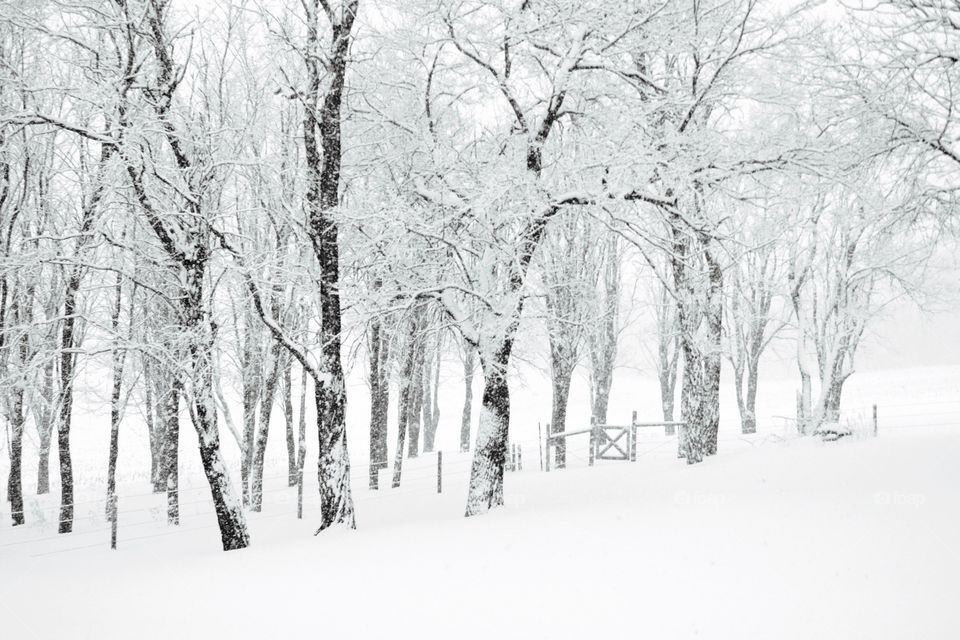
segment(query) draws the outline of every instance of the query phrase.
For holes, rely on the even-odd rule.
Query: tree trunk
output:
[[[660,386],[661,409],[664,422],[674,422],[675,394],[675,388],[677,373],[676,367],[671,371],[661,372],[659,376]],[[667,435],[673,435],[676,429],[672,426],[667,426],[665,430]]]
[[[297,466],[298,508],[298,518],[302,518],[303,484],[303,476],[305,464],[306,452],[306,407],[307,385],[307,371],[301,368],[301,378],[300,393],[298,435]]]
[[[297,445],[294,427],[294,412],[292,394],[292,374],[293,360],[288,356],[283,356],[284,360],[282,382],[283,408],[285,423],[288,460],[288,486],[292,487],[297,485]]]
[[[720,383],[722,362],[723,271],[706,244],[706,239],[700,238],[700,244],[708,274],[707,310],[705,315],[707,342],[704,358],[704,377],[705,387],[703,412],[705,433],[705,448],[707,455],[716,455],[718,447]]]
[[[814,427],[812,412],[812,392],[810,370],[807,352],[807,340],[806,315],[804,311],[800,295],[803,284],[806,280],[806,270],[799,276],[791,272],[790,280],[792,285],[791,290],[791,300],[797,320],[797,365],[801,380],[801,389],[798,396],[797,409],[797,428],[799,433],[805,435],[811,433]]]
[[[167,494],[167,519],[169,524],[178,525],[179,521],[179,410],[179,403],[181,387],[174,374],[165,376],[165,385],[163,393],[157,400],[160,410],[158,414],[158,421],[162,423],[162,438],[160,445],[162,452],[161,464],[163,483],[164,488]]]
[[[716,454],[719,422],[719,390],[722,355],[722,272],[708,245],[709,238],[702,235],[693,236],[683,225],[676,212],[671,215],[672,245],[671,263],[677,300],[677,315],[684,369],[681,402],[681,420],[685,423],[678,441],[678,456],[686,458],[688,464],[700,463],[705,456]],[[707,282],[707,291],[698,290],[697,283],[705,274]]]
[[[722,359],[719,350],[704,357],[705,373],[704,380],[705,388],[702,412],[704,423],[704,448],[707,455],[716,455],[718,448],[719,412],[719,401],[721,366]]]
[[[845,380],[841,377],[836,377],[829,383],[827,392],[825,395],[823,413],[823,422],[828,423],[838,423],[840,419],[840,411],[842,388]]]
[[[369,440],[369,488],[379,489],[379,471],[387,467],[387,450],[389,395],[389,342],[380,319],[376,317],[371,324],[369,335],[369,356],[370,370],[369,374],[371,405]]]
[[[612,384],[613,359],[598,362],[591,377],[593,388],[593,396],[592,415],[596,424],[599,425],[607,424],[610,392]]]
[[[64,300],[64,318],[62,326],[60,346],[60,393],[58,423],[58,449],[61,483],[61,503],[58,533],[68,533],[72,531],[74,515],[73,473],[70,446],[70,433],[72,424],[73,382],[76,352],[80,345],[76,335],[77,327],[77,298],[84,271],[84,266],[77,264],[72,267],[66,284]],[[93,182],[93,190],[83,209],[81,223],[75,252],[79,257],[91,239],[91,233],[104,189],[103,173],[117,148],[111,144],[101,144],[100,155]]]
[[[716,454],[719,419],[719,404],[720,354],[703,354],[687,340],[683,340],[682,345],[684,365],[681,398],[681,420],[684,424],[679,441],[679,457],[686,458],[688,464],[700,463],[705,456]]]
[[[442,340],[438,330],[436,337],[434,353],[430,360],[430,366],[424,367],[425,382],[424,389],[424,452],[434,452],[436,434],[439,422],[438,390],[440,373]]]
[[[415,357],[415,319],[411,317],[410,322],[412,328],[408,333],[403,362],[400,375],[398,411],[398,432],[392,481],[392,487],[396,488],[400,486],[402,471],[402,466],[410,409],[413,365]]]
[[[484,381],[480,419],[471,472],[465,516],[483,514],[490,509],[503,505],[503,479],[509,433],[510,399],[506,373],[511,345],[509,343],[498,351],[493,362],[482,362]]]
[[[125,353],[118,345],[119,339],[119,325],[122,300],[122,277],[117,273],[115,287],[115,299],[111,323],[114,336],[114,344],[112,352],[112,379],[110,425],[110,438],[107,475],[107,488],[106,515],[109,519],[114,515],[113,510],[116,493],[116,473],[118,454],[119,427],[121,416],[121,396]],[[131,319],[133,314],[131,301]]]
[[[811,376],[806,370],[800,367],[801,387],[798,400],[798,412],[797,421],[798,431],[802,434],[806,435],[811,433],[814,429],[812,410],[812,387]]]
[[[704,456],[697,448],[691,449],[691,443],[699,443],[701,439],[693,434],[694,430],[699,430],[702,424],[701,409],[701,396],[703,385],[703,364],[699,353],[687,339],[681,339],[681,347],[683,362],[683,369],[681,385],[681,420],[684,424],[678,436],[678,457],[687,459],[688,463],[700,462]]]
[[[620,276],[618,237],[615,233],[609,233],[605,249],[601,300],[604,312],[598,323],[599,331],[593,335],[590,341],[592,395],[593,399],[592,416],[596,425],[607,424],[609,400],[615,364],[618,338],[618,320]]]
[[[244,332],[244,346],[242,360],[242,400],[243,422],[243,436],[241,466],[241,485],[242,501],[244,506],[250,506],[250,486],[255,444],[256,426],[256,411],[261,389],[262,368],[259,339],[260,332],[254,330],[252,321],[248,316]]]
[[[411,373],[411,382],[410,395],[408,403],[407,434],[408,458],[416,458],[419,453],[422,411],[423,407],[424,372],[425,349],[423,331],[423,314],[422,307],[415,312],[418,317],[415,332],[410,335],[414,345],[414,361]]]
[[[75,336],[77,307],[76,296],[81,282],[81,270],[74,268],[67,286],[64,308],[64,318],[61,336],[60,393],[58,424],[58,449],[61,485],[61,503],[58,533],[68,533],[72,532],[74,513],[73,475],[70,445],[70,434],[72,418],[74,365],[76,360],[74,334]]]
[[[691,238],[680,225],[679,216],[674,213],[671,217],[672,250],[670,259],[676,297],[677,323],[680,334],[680,346],[683,362],[683,373],[681,387],[681,421],[685,423],[678,436],[678,457],[687,459],[688,464],[701,462],[705,454],[702,444],[703,417],[702,412],[702,396],[704,388],[704,371],[702,355],[694,343],[695,330],[698,324],[694,295],[694,289],[689,271]]]
[[[232,492],[226,466],[222,456],[219,436],[216,424],[216,413],[212,390],[211,371],[200,376],[199,384],[195,383],[193,388],[195,425],[199,435],[201,461],[209,485],[221,535],[222,547],[225,551],[248,547],[249,543],[249,535],[243,514],[241,505]]]
[[[11,507],[12,526],[21,525],[25,523],[22,483],[22,449],[25,417],[24,416],[25,374],[24,369],[30,358],[29,333],[21,328],[17,341],[17,367],[19,371],[11,393],[9,419],[11,430],[9,449],[10,466],[8,480],[8,497]],[[15,293],[12,315],[16,323],[21,326],[29,325],[32,320],[28,305],[32,304],[32,293],[27,296],[26,304],[20,306]]]
[[[747,434],[756,433],[757,428],[756,415],[756,403],[758,380],[758,357],[748,362],[747,369],[746,392],[743,410],[741,414],[742,426],[742,433]]]
[[[742,362],[733,362],[735,394],[738,410],[741,420],[741,429],[744,434],[755,432],[755,425],[752,431],[748,428],[749,418],[746,406],[746,401],[744,391],[744,368]]]
[[[306,4],[309,21],[307,65],[309,90],[314,102],[305,110],[304,133],[305,163],[307,167],[306,195],[311,241],[319,264],[320,312],[322,363],[319,369],[325,380],[315,388],[319,445],[318,474],[320,478],[321,522],[318,532],[340,522],[355,528],[355,516],[350,484],[345,422],[346,412],[346,391],[341,359],[341,342],[342,326],[339,269],[339,228],[333,214],[338,209],[342,152],[341,129],[341,106],[351,40],[350,35],[357,10],[357,0],[344,2],[339,20],[331,24],[331,53],[324,62],[325,73],[321,74],[320,63],[313,55],[318,47],[317,19],[319,0]],[[329,78],[321,108],[317,111],[315,103],[322,75]],[[322,153],[317,147],[316,132],[320,130]]]
[[[460,442],[460,449],[463,453],[469,451],[470,445],[470,437],[472,410],[473,381],[476,357],[473,347],[464,341],[464,347],[465,351],[463,364],[464,368],[465,395],[461,419]]]
[[[143,357],[143,372],[145,405],[144,410],[147,427],[151,459],[151,482],[154,493],[159,493],[165,490],[166,486],[165,455],[166,430],[167,424],[164,418],[165,414],[161,408],[160,399],[167,391],[163,389],[155,375],[154,370],[150,365],[148,358]],[[160,394],[154,397],[154,388]]]
[[[223,417],[227,427],[237,446],[242,456],[243,448],[243,440],[233,421],[231,412],[229,406],[224,397],[219,376],[214,376],[214,390],[215,398],[218,404],[218,408]],[[216,365],[217,369],[220,370],[219,360]]]
[[[37,495],[43,495],[49,493],[49,465],[55,410],[55,361],[51,359],[44,364],[43,371],[43,381],[41,389],[41,407],[39,411],[34,413],[37,423],[39,443],[39,452],[37,486]]]
[[[182,303],[181,317],[185,320],[184,333],[191,336],[188,352],[193,409],[191,415],[199,440],[202,465],[209,485],[221,535],[222,546],[225,551],[247,547],[249,543],[249,535],[240,501],[236,499],[230,486],[227,470],[222,456],[213,387],[212,355],[215,349],[212,322],[204,311],[204,277],[207,271],[205,259],[189,260],[184,263],[186,287],[181,297]]]
[[[564,363],[554,362],[552,369],[552,390],[551,433],[563,433],[565,429],[570,387],[571,387],[573,369]],[[559,438],[555,443],[555,449],[556,453],[555,462],[557,468],[563,468],[566,464],[566,438]]]
[[[279,379],[281,366],[280,357],[281,346],[279,342],[273,341],[270,349],[268,361],[268,371],[261,397],[259,421],[259,430],[257,434],[253,464],[253,474],[251,492],[251,510],[259,513],[262,509],[264,464],[272,411]]]
[[[9,445],[9,457],[10,465],[7,490],[11,509],[12,526],[25,524],[24,507],[22,487],[22,449],[24,426],[24,390],[22,384],[17,384],[11,391],[9,421],[11,429],[11,433]]]
[[[324,386],[315,391],[318,418],[319,444],[318,474],[320,478],[321,521],[317,534],[335,524],[345,524],[351,528],[355,528],[354,508],[350,488],[350,468],[345,430],[343,426],[345,422],[345,399],[342,393],[343,380],[341,375],[339,382],[342,391],[338,395]],[[325,420],[333,420],[332,425],[339,425],[339,428],[331,428],[331,423]]]
[[[554,206],[543,215],[531,220],[522,233],[518,259],[510,275],[510,289],[517,299],[514,308],[509,310],[509,321],[498,344],[490,345],[495,348],[487,352],[481,348],[481,362],[484,378],[484,386],[476,445],[473,458],[465,513],[467,517],[487,512],[491,508],[503,505],[503,479],[509,433],[510,404],[507,371],[514,341],[522,315],[524,299],[520,294],[525,282],[529,265],[551,218],[559,211],[559,207]],[[528,159],[528,169],[539,175],[539,149],[532,149]]]
[[[659,305],[657,311],[658,355],[658,376],[660,387],[660,399],[663,418],[664,422],[673,422],[674,418],[676,386],[678,375],[680,352],[680,340],[679,329],[676,319],[676,307],[677,303],[672,297],[666,284],[661,283],[660,288]],[[675,426],[669,425],[665,427],[665,435],[675,435]]]

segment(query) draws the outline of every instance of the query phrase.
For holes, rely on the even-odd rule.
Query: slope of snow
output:
[[[314,488],[309,484],[307,518],[294,520],[293,492],[278,478],[269,482],[265,513],[251,515],[254,545],[248,550],[220,553],[207,506],[185,507],[184,524],[175,533],[158,521],[136,530],[137,510],[161,507],[159,496],[124,499],[119,550],[111,553],[94,517],[89,533],[30,543],[27,533],[0,530],[0,613],[6,638],[98,638],[497,637],[546,638],[634,637],[667,638],[953,638],[960,623],[960,464],[960,427],[933,427],[882,431],[879,438],[852,438],[833,443],[762,436],[724,439],[720,455],[692,468],[676,461],[672,441],[654,433],[646,437],[637,463],[609,462],[543,474],[532,452],[523,471],[507,474],[507,507],[484,517],[461,518],[468,457],[445,454],[444,494],[436,495],[434,456],[425,455],[408,463],[403,488],[378,493],[358,490],[358,531],[332,531],[313,538]]]

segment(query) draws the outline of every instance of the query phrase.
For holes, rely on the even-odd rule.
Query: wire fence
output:
[[[201,475],[183,475],[179,486],[172,492],[132,490],[136,482],[128,478],[118,483],[120,545],[219,528],[207,480]],[[43,556],[109,546],[111,527],[106,497],[73,501],[72,533],[55,533],[62,522],[60,503],[54,503],[55,494],[29,500],[24,510],[28,524],[11,528],[9,503],[0,512],[0,555],[18,551],[27,555]],[[350,475],[354,501],[362,511],[362,504],[437,494],[441,483],[447,492],[464,488],[473,463],[470,452],[447,452],[440,467],[435,453],[428,452],[413,458],[403,457],[399,487],[392,487],[394,459],[350,465]],[[904,433],[908,431],[960,426],[960,399],[880,404],[877,408],[877,433],[881,438],[885,432]],[[290,471],[263,475],[260,512],[246,514],[253,524],[297,518],[299,487],[289,485]],[[800,438],[794,417],[775,416],[762,423],[759,433],[744,434],[722,429],[717,438],[721,451],[737,447],[758,447]],[[539,437],[512,441],[507,449],[508,471],[523,473],[545,470],[544,431]],[[658,429],[640,429],[635,443],[637,464],[649,457],[663,456],[676,458],[677,437]],[[565,469],[602,464],[624,464],[589,456],[589,438],[573,436],[565,448]],[[873,436],[873,405],[845,409],[840,418],[857,427],[853,433],[858,437]],[[321,509],[318,492],[306,488],[313,483],[304,476],[302,512],[304,520],[316,519]],[[178,505],[179,526],[168,525],[168,493],[174,494]],[[377,467],[380,490],[368,489],[371,467]]]
[[[0,527],[0,554],[20,548],[27,549],[27,555],[38,556],[108,546],[111,528],[105,496],[100,499],[77,501],[71,504],[75,511],[70,521],[74,529],[68,534],[57,533],[60,524],[67,521],[60,518],[61,505],[32,503],[25,507],[26,525],[9,528],[10,510],[0,512],[6,526]],[[179,526],[171,526],[165,531],[146,532],[168,524],[168,491],[119,493],[119,544],[159,537],[174,536],[192,531],[218,529],[214,507],[205,478],[182,476],[180,487],[171,491],[177,497]],[[370,466],[383,467],[382,461],[351,466],[350,475],[355,505],[405,496],[437,494],[437,474],[441,472],[444,484],[466,479],[470,472],[471,458],[469,454],[445,455],[442,468],[437,467],[435,454],[429,453],[417,457],[403,459],[400,486],[392,489],[391,477],[381,478],[379,491],[366,488]],[[247,512],[247,518],[253,522],[283,518],[297,519],[299,487],[287,485],[288,473],[264,475],[260,512]],[[303,519],[319,515],[321,506],[317,492],[306,489],[311,480],[304,477]],[[378,470],[379,474],[392,476],[392,468]],[[65,540],[70,540],[70,546],[61,547]]]

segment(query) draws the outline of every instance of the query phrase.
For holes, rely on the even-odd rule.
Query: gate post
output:
[[[591,422],[589,446],[589,452],[588,465],[593,466],[595,457],[595,453],[597,441],[597,427],[595,417],[591,417]]]
[[[545,446],[544,467],[546,472],[550,472],[550,434],[551,432],[550,423],[546,423],[546,437]]]

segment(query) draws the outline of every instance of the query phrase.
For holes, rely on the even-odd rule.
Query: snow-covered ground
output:
[[[446,447],[456,428],[445,424],[443,494],[436,494],[436,457],[429,453],[406,463],[403,487],[377,493],[366,490],[363,445],[352,441],[359,529],[313,535],[317,510],[315,479],[308,473],[306,518],[295,520],[295,493],[282,478],[282,438],[274,437],[263,514],[251,514],[252,548],[222,554],[206,488],[185,445],[182,526],[172,529],[163,522],[163,497],[149,494],[136,444],[128,444],[128,466],[122,468],[119,551],[110,552],[102,502],[102,449],[98,437],[78,435],[78,532],[64,537],[53,533],[57,496],[33,497],[32,463],[27,453],[28,526],[11,530],[7,503],[0,512],[0,638],[35,638],[557,637],[745,638],[957,638],[960,630],[960,399],[960,368],[942,367],[851,378],[848,416],[868,416],[871,402],[880,404],[880,434],[828,443],[791,437],[789,424],[771,417],[793,394],[792,384],[767,384],[767,396],[781,399],[761,408],[761,434],[741,439],[728,409],[718,456],[690,468],[676,460],[673,440],[654,429],[643,434],[637,463],[603,462],[589,469],[584,464],[585,443],[572,445],[570,469],[541,473],[533,413],[546,414],[539,391],[534,387],[514,393],[518,440],[523,445],[524,471],[507,474],[507,508],[469,520],[462,517],[469,458]],[[643,399],[628,396],[622,379],[618,412]]]

